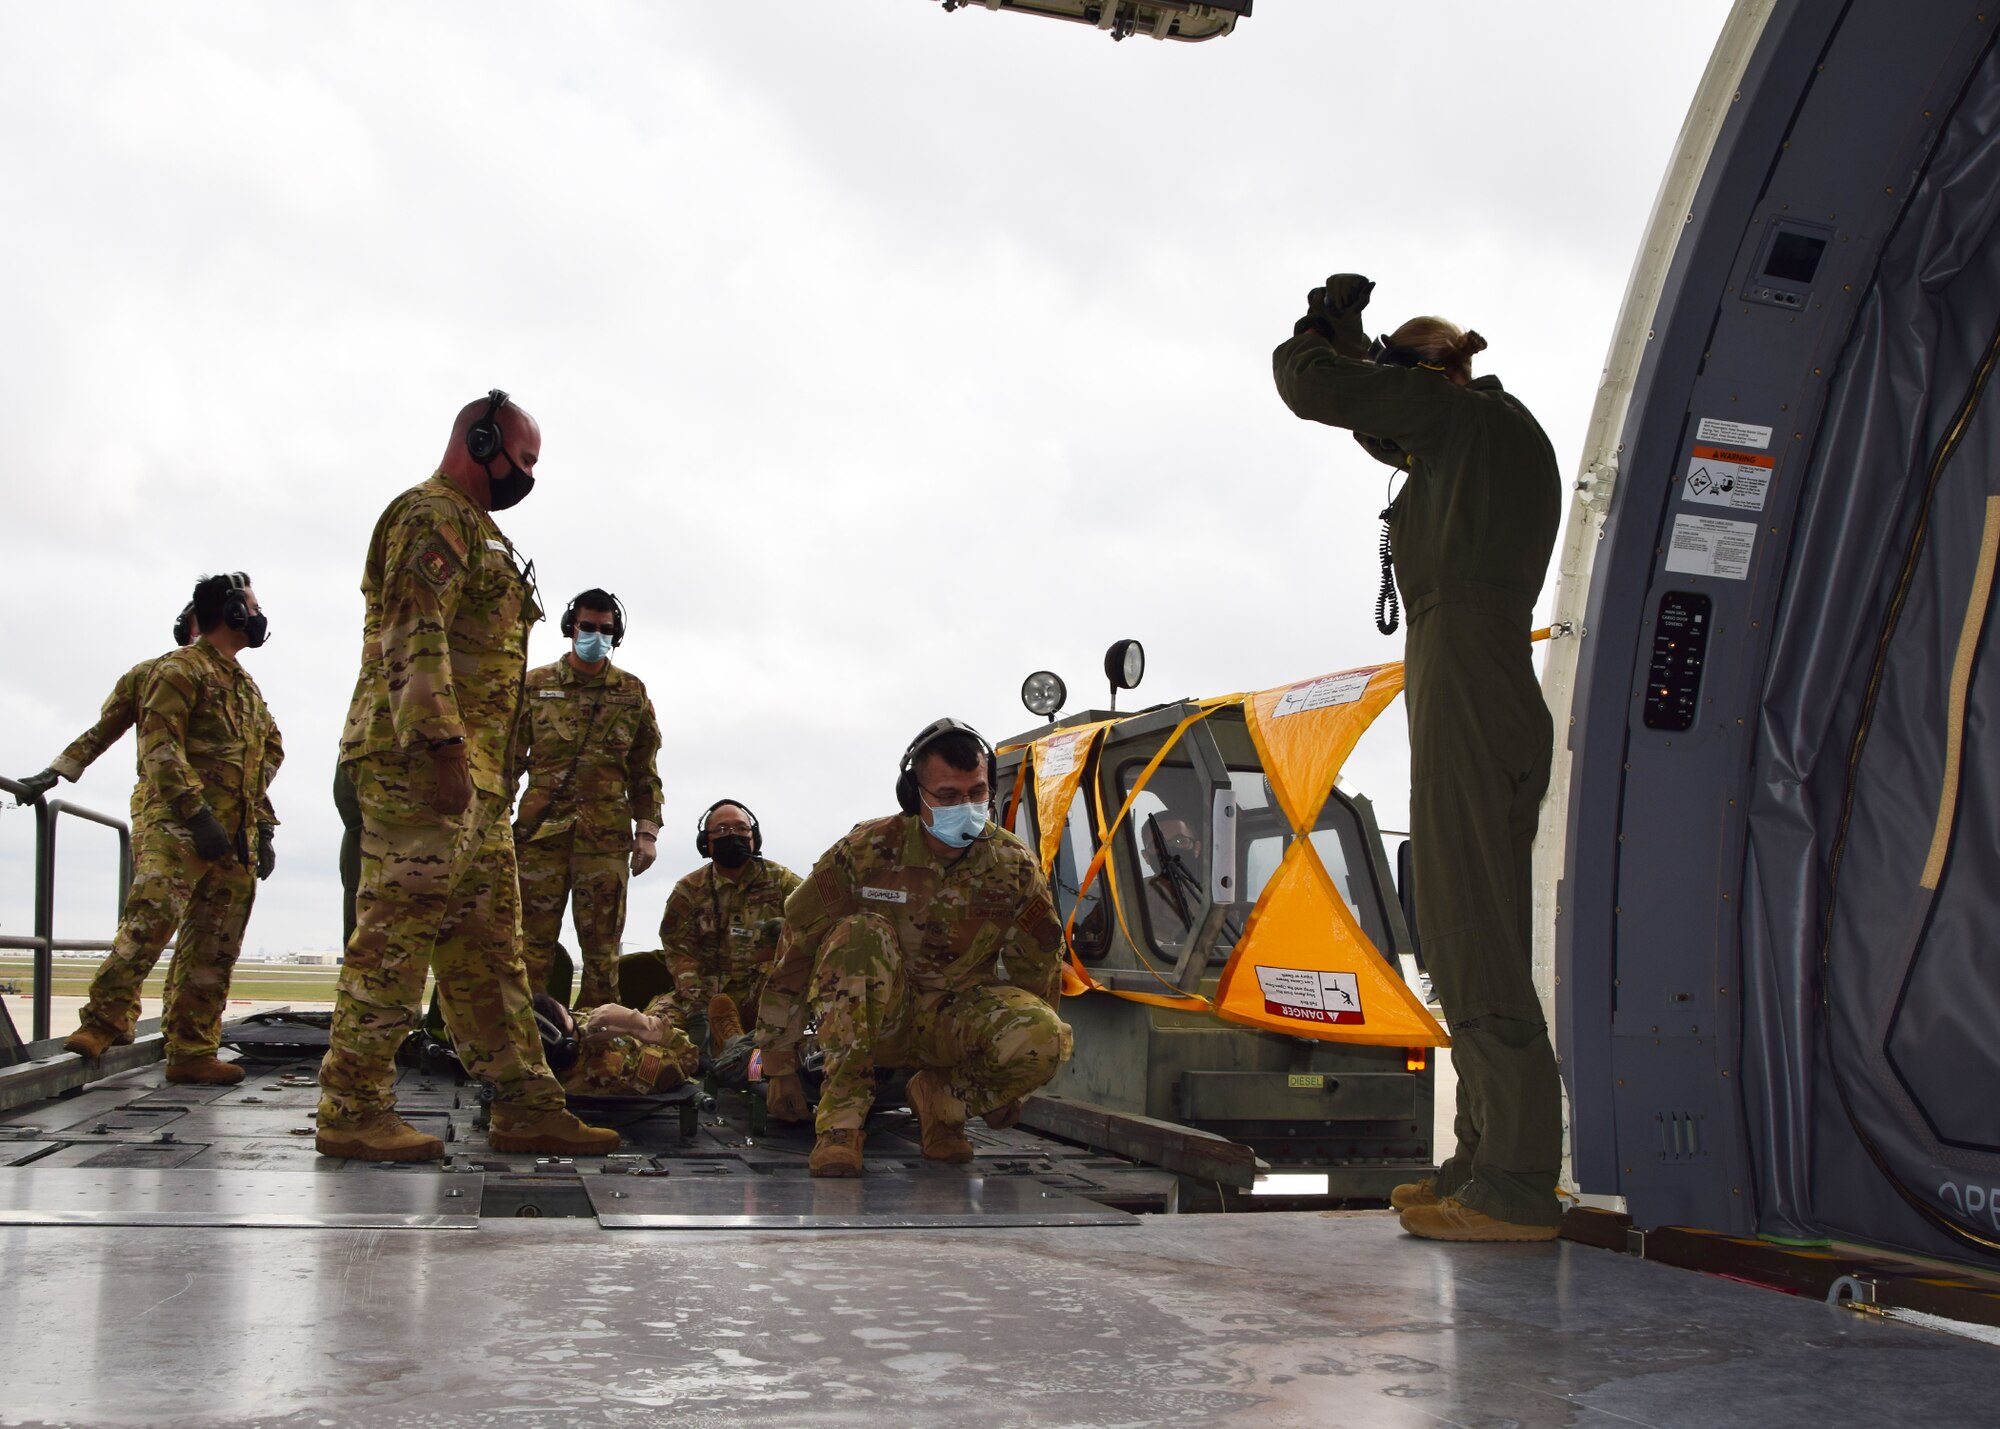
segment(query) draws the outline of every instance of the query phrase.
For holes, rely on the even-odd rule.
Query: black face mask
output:
[[[265,644],[269,634],[268,619],[262,612],[250,616],[242,632],[249,648],[257,648]]]
[[[711,853],[715,862],[723,868],[733,870],[743,867],[753,857],[753,843],[751,837],[743,835],[722,835],[710,840]]]
[[[522,501],[533,489],[536,479],[534,475],[520,468],[510,455],[506,455],[510,472],[503,478],[494,478],[489,471],[489,509],[495,511],[508,509]]]

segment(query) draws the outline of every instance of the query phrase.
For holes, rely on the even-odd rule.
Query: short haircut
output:
[[[192,598],[195,626],[201,633],[207,633],[222,624],[226,600],[231,590],[235,588],[234,578],[229,573],[203,576],[193,588]]]
[[[577,595],[572,603],[576,610],[590,609],[616,615],[618,607],[615,598],[608,592],[600,588],[590,588]]]
[[[961,730],[954,730],[938,736],[923,746],[918,765],[934,756],[942,758],[950,768],[960,771],[985,770],[986,751],[975,737]]]

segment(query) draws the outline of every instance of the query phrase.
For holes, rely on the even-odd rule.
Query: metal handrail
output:
[[[12,778],[0,775],[0,791],[12,796],[18,804],[35,808],[36,828],[34,936],[0,936],[0,947],[27,950],[33,952],[32,1041],[40,1042],[51,1036],[53,968],[54,951],[109,951],[114,943],[101,940],[55,940],[54,927],[56,834],[59,818],[65,814],[115,830],[119,838],[118,896],[115,916],[121,918],[132,880],[132,840],[129,825],[124,821],[60,799],[50,800]]]

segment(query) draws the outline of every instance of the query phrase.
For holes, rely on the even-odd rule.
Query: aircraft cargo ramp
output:
[[[486,1148],[473,1091],[448,1076],[406,1070],[398,1094],[414,1120],[450,1136],[444,1168],[329,1162],[311,1151],[311,1062],[262,1063],[236,1088],[167,1087],[156,1062],[0,1114],[0,1302],[8,1360],[0,1424],[715,1424],[1111,1425],[1202,1420],[1217,1424],[1818,1425],[1831,1416],[1944,1425],[1986,1423],[2000,1387],[2000,1349],[1588,1245],[1445,1247],[1406,1238],[1389,1212],[1170,1214],[1176,1175],[1027,1133],[974,1131],[980,1155],[970,1167],[924,1166],[898,1112],[877,1115],[861,1182],[811,1181],[803,1131],[751,1133],[739,1098],[697,1108],[690,1137],[675,1106],[627,1128],[627,1148],[601,1165],[499,1155]]]

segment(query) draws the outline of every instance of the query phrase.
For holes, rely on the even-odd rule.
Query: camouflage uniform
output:
[[[671,1013],[680,1026],[688,1017],[705,1010],[711,997],[726,992],[737,1005],[746,1028],[755,1024],[759,994],[775,953],[775,940],[758,936],[763,925],[784,915],[786,899],[801,885],[800,876],[781,865],[758,857],[732,878],[710,862],[681,878],[668,898],[660,927],[660,944],[675,984],[674,995],[656,999],[646,1010],[656,1015]]]
[[[1061,927],[1035,858],[1018,839],[989,822],[986,835],[965,851],[941,858],[929,847],[919,817],[898,815],[859,825],[825,854],[788,902],[777,957],[763,992],[756,1037],[768,1076],[793,1072],[805,1020],[807,987],[824,1057],[822,1092],[815,1124],[820,1132],[861,1128],[874,1098],[876,1065],[942,1069],[950,1091],[974,1116],[1008,1104],[1048,1081],[1070,1053],[1070,1029],[1059,1019]]]
[[[683,1030],[662,1023],[655,1036],[644,1036],[628,1033],[584,1039],[577,1062],[562,1074],[561,1081],[566,1092],[602,1096],[643,1096],[671,1090],[698,1074],[700,1055]]]
[[[520,953],[519,904],[512,835],[506,817],[512,781],[505,759],[524,672],[527,629],[542,615],[510,545],[485,513],[440,474],[394,499],[374,529],[361,586],[366,602],[361,668],[342,740],[342,760],[362,814],[362,872],[355,930],[340,975],[329,1050],[321,1066],[320,1129],[349,1129],[393,1105],[394,1053],[415,1023],[427,967],[436,972],[440,1004],[457,1053],[469,1071],[495,1084],[498,1103],[530,1114],[563,1108],[562,1090],[544,1060]],[[464,738],[474,798],[462,814],[447,817],[431,808],[436,778],[429,745],[455,736]]]
[[[527,771],[529,781],[515,829],[521,893],[525,959],[531,988],[547,986],[565,904],[570,905],[583,963],[578,1005],[587,1008],[618,1000],[617,966],[624,923],[634,819],[657,831],[663,798],[656,762],[661,740],[657,717],[640,679],[608,663],[597,673],[580,672],[567,657],[528,673],[516,735],[514,769]]]
[[[137,707],[140,778],[134,794],[134,875],[112,950],[94,977],[80,1024],[129,1039],[137,1022],[141,987],[179,923],[179,932],[166,983],[163,1031],[168,1054],[176,1058],[212,1056],[219,1045],[221,1016],[254,896],[259,825],[276,825],[267,787],[284,755],[277,728],[255,682],[238,662],[201,641],[153,661]],[[196,854],[186,823],[206,806],[235,838],[235,854],[211,865]]]
[[[142,695],[147,681],[162,657],[151,657],[136,664],[119,678],[102,706],[98,721],[69,745],[49,766],[71,784],[80,779],[84,771],[139,721]],[[132,798],[132,809],[135,819],[141,804],[141,791],[136,786]],[[144,779],[143,760],[138,767],[139,778]]]

